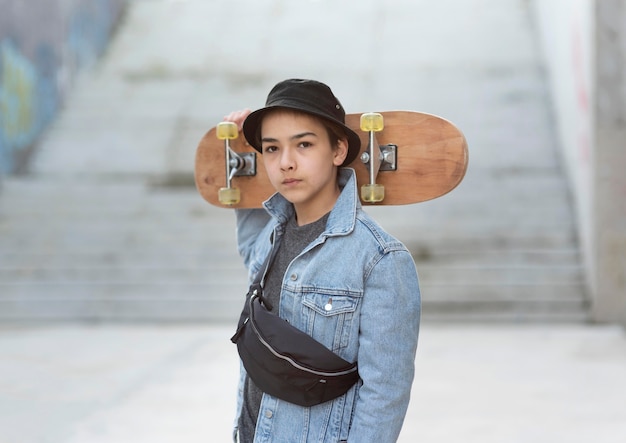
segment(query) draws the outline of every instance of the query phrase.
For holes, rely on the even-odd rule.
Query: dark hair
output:
[[[276,108],[276,109],[268,112],[267,115],[276,111],[280,111],[290,113],[297,115],[303,115],[311,117],[319,121],[325,128],[328,135],[329,141],[333,150],[337,149],[339,140],[344,139],[348,139],[346,132],[338,125],[330,121],[302,111],[286,108]],[[261,135],[262,122],[257,127],[255,135],[255,143],[261,146],[262,133]]]
[[[347,135],[343,129],[339,126],[329,121],[320,118],[321,123],[323,124],[327,131],[330,143],[334,150],[337,149],[339,140],[343,139],[347,140]]]

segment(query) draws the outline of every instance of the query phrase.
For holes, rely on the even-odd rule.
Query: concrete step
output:
[[[558,285],[564,283],[582,285],[583,279],[581,267],[577,265],[571,266],[559,266],[555,265],[547,266],[524,265],[526,266],[501,264],[502,265],[452,266],[438,266],[434,265],[424,266],[418,266],[419,274],[422,281],[434,285],[474,285],[479,284],[483,285],[502,286],[530,284],[540,286]]]
[[[410,249],[419,268],[430,264],[445,265],[497,265],[505,263],[513,266],[526,264],[543,265],[555,264],[579,266],[581,262],[580,251],[575,248],[556,249],[541,247],[533,249],[525,249],[510,247],[491,247],[483,244],[481,248],[471,244],[470,248],[466,241],[462,244],[458,243],[453,246],[455,247],[442,245],[433,249],[415,247]]]
[[[244,278],[228,282],[217,280],[202,282],[168,281],[118,282],[71,281],[63,283],[34,282],[28,283],[0,284],[0,320],[85,320],[116,321],[141,320],[166,321],[186,320],[195,321],[232,321],[236,319],[242,305],[246,288]],[[492,318],[515,321],[541,321],[551,318],[574,322],[587,320],[587,305],[579,283],[568,284],[538,285],[530,284],[508,285],[474,284],[440,285],[422,281],[423,317],[428,320],[458,320],[473,321]]]
[[[9,323],[70,321],[105,322],[132,322],[136,321],[155,322],[225,322],[234,323],[238,317],[244,302],[245,288],[240,288],[235,297],[227,294],[232,291],[230,284],[225,288],[217,284],[182,284],[170,285],[143,283],[138,285],[116,285],[97,286],[92,284],[50,287],[42,285],[40,295],[33,293],[30,287],[26,289],[26,293],[0,297],[0,322]],[[132,294],[131,296],[119,294]]]
[[[214,250],[206,255],[190,254],[184,255],[179,253],[164,257],[158,255],[134,254],[123,255],[105,254],[69,254],[65,255],[10,253],[0,254],[0,283],[33,279],[43,279],[49,281],[82,280],[118,280],[149,279],[155,276],[176,275],[186,278],[213,278],[219,275],[242,272],[244,268],[238,257],[230,251],[228,255],[221,256]],[[538,284],[565,281],[581,282],[583,277],[582,269],[579,263],[573,262],[566,253],[564,262],[556,262],[554,257],[542,257],[543,262],[530,262],[516,256],[506,260],[503,256],[501,262],[493,263],[493,258],[478,254],[472,256],[470,260],[463,260],[453,257],[444,262],[439,259],[417,262],[417,266],[421,279],[436,282],[445,282],[450,283],[475,281],[508,284],[518,280],[531,281]]]
[[[245,278],[246,274],[242,266],[236,266],[215,262],[206,266],[182,265],[174,263],[170,265],[144,265],[140,264],[130,265],[88,266],[78,264],[70,266],[57,267],[53,266],[33,267],[0,267],[0,286],[5,285],[35,284],[40,282],[44,282],[49,285],[73,283],[77,282],[99,284],[122,284],[128,282],[141,282],[166,283],[173,282],[204,283],[218,279],[231,280]]]
[[[519,306],[502,303],[497,306],[490,304],[486,305],[478,303],[466,304],[466,305],[447,303],[443,306],[424,301],[423,306],[425,314],[421,317],[424,321],[432,323],[507,323],[523,323],[527,324],[534,323],[554,324],[558,323],[569,324],[588,323],[590,319],[587,305],[564,306],[560,303],[553,306],[544,302],[531,306]]]

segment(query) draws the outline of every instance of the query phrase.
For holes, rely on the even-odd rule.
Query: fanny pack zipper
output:
[[[292,359],[281,354],[275,351],[265,340],[256,327],[254,320],[249,322],[252,326],[253,330],[263,345],[275,356],[288,362],[293,366],[299,369],[312,374],[327,377],[337,376],[349,374],[356,371],[357,367],[342,371],[336,372],[326,372],[313,370],[301,365]],[[251,319],[253,313],[252,303],[256,297],[257,299],[259,294],[255,294],[250,297],[249,306],[249,319]]]

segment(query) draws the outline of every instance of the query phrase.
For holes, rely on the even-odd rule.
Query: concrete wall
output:
[[[93,63],[103,52],[121,15],[126,0],[0,0],[0,174],[17,171],[33,145],[59,110],[75,79],[81,69]]]
[[[594,293],[595,297],[594,314],[599,320],[620,321],[626,325],[626,110],[626,0],[596,0],[595,86],[596,98],[594,103],[595,125],[595,135],[594,139],[595,153],[593,212],[595,218],[594,239],[594,252],[595,272]]]
[[[626,82],[626,0],[532,0],[538,34],[545,58],[565,167],[571,182],[592,305],[592,315],[598,321],[626,323],[626,177],[622,171],[626,166]]]

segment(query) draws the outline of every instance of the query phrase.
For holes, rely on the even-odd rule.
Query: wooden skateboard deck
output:
[[[389,111],[380,113],[384,120],[384,128],[379,132],[374,132],[375,144],[384,147],[395,164],[383,162],[375,176],[375,183],[384,186],[384,200],[374,203],[365,200],[362,204],[390,205],[402,205],[422,202],[442,196],[454,189],[464,177],[468,163],[468,151],[466,139],[460,130],[449,121],[434,115],[410,111]],[[229,141],[231,150],[237,153],[247,153],[246,163],[256,163],[255,175],[233,176],[231,186],[239,189],[240,198],[238,203],[223,204],[218,197],[221,188],[227,187],[225,151],[224,141],[216,138],[216,128],[212,128],[201,140],[196,152],[195,173],[196,186],[203,198],[213,205],[230,208],[257,208],[275,192],[270,183],[263,165],[262,156],[247,143],[241,132],[237,138]],[[371,134],[360,129],[361,114],[347,114],[346,124],[361,136],[361,152],[349,166],[356,171],[359,187],[370,182],[371,171],[361,158],[362,153],[367,151]]]

